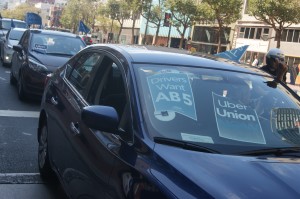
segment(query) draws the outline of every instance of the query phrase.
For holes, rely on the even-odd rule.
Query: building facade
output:
[[[247,11],[247,0],[244,0],[244,5],[242,11],[242,16],[240,20],[223,30],[221,39],[222,45],[222,51],[228,50],[240,47],[244,45],[249,45],[247,51],[240,61],[244,63],[251,64],[253,61],[255,56],[258,57],[259,65],[263,65],[265,62],[265,56],[269,49],[276,47],[275,32],[269,25],[255,19],[255,17],[249,15]],[[295,64],[300,64],[300,24],[294,24],[283,32],[281,39],[281,44],[280,49],[284,51],[288,65],[291,66]],[[214,54],[216,47],[216,32],[213,25],[205,24],[196,24],[193,28],[191,36],[192,40],[192,45],[197,51],[201,52]]]

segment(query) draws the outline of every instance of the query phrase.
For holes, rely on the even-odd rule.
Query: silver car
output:
[[[26,30],[28,30],[24,28],[11,28],[6,35],[6,36],[3,42],[1,42],[1,59],[3,63],[3,65],[7,65],[9,66],[11,65],[12,55],[14,51],[13,48],[13,46],[18,44],[20,39],[25,31]]]

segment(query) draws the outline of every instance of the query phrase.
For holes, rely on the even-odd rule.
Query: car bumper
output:
[[[40,97],[43,95],[45,83],[46,76],[47,74],[40,73],[33,70],[27,67],[22,71],[23,83],[22,81],[24,90],[29,97]]]

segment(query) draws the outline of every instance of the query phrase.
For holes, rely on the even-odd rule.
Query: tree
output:
[[[208,21],[212,21],[212,23],[217,23],[218,25],[218,44],[217,53],[219,53],[221,49],[221,38],[224,31],[224,26],[226,27],[235,22],[239,19],[241,18],[241,12],[243,4],[243,0],[203,0],[200,8],[200,12],[203,18],[207,19]]]
[[[275,33],[275,39],[277,42],[276,48],[280,48],[280,43],[282,32],[287,28],[293,24],[297,24],[300,23],[300,0],[249,0],[249,11],[250,15],[254,16],[257,20],[261,21],[269,25],[274,29]]]
[[[172,15],[171,25],[174,26],[181,36],[180,45],[179,43],[179,48],[182,48],[184,38],[187,28],[191,27],[192,26],[194,21],[199,17],[199,13],[198,6],[195,2],[194,0],[167,0],[166,5],[167,7],[170,11]]]
[[[91,0],[69,0],[67,4],[62,13],[61,21],[62,25],[66,28],[73,29],[73,33],[77,32],[79,21],[82,20],[89,27],[93,27],[95,19],[95,14],[97,14],[97,9],[99,9],[95,6],[90,6],[93,5],[95,1]]]
[[[21,4],[14,9],[12,10],[3,10],[1,13],[2,17],[12,18],[21,20],[25,20],[25,17],[27,12],[39,13],[42,11],[39,9],[29,4],[25,3],[22,4]]]
[[[128,4],[123,0],[119,1],[120,4],[119,9],[119,10],[116,16],[116,20],[117,20],[120,26],[118,35],[117,40],[118,43],[120,43],[120,35],[122,31],[124,23],[125,18],[126,19],[129,19],[130,17],[130,9]]]
[[[140,17],[141,11],[142,13],[143,0],[126,0],[126,1],[128,4],[130,8],[131,14],[132,25],[131,32],[132,30],[131,44],[134,44],[134,38],[135,40],[134,33],[136,20]]]
[[[154,5],[152,5],[152,1],[145,1],[144,3],[142,15],[147,21],[148,22],[152,23],[156,28],[156,31],[154,44],[158,43],[157,42],[158,37],[160,28],[162,24],[162,21],[164,18],[166,10],[165,5],[165,0],[158,0],[158,3]],[[145,39],[146,37],[146,30],[145,32]],[[146,26],[148,26],[148,23],[146,23]],[[147,27],[146,28],[147,30]]]

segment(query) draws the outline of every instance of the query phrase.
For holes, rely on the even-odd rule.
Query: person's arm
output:
[[[275,59],[275,63],[277,66],[277,74],[275,80],[276,82],[280,82],[281,81],[285,83],[286,83],[286,75],[288,68],[288,66],[283,62],[278,59]]]

